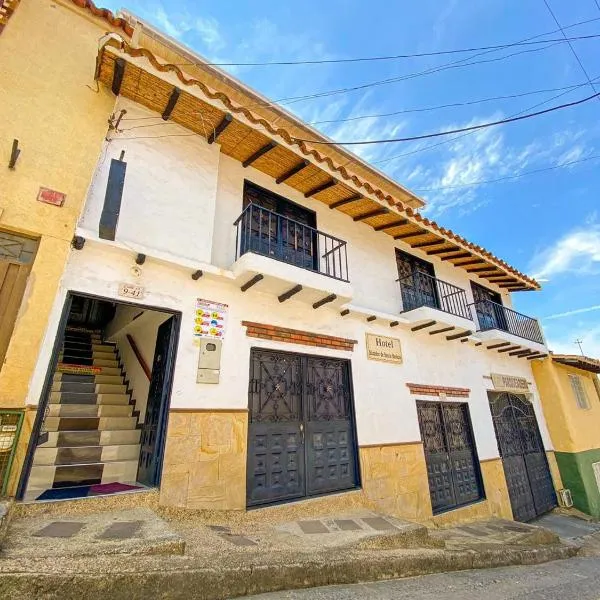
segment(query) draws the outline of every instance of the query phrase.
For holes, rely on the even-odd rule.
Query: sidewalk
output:
[[[362,509],[333,512],[316,508],[308,518],[306,508],[269,509],[224,515],[220,513],[165,511],[144,507],[92,512],[81,502],[72,510],[64,503],[51,505],[27,515],[13,517],[1,545],[0,564],[0,597],[16,600],[35,598],[105,600],[161,598],[214,600],[277,590],[397,578],[456,570],[537,563],[574,556],[579,549],[559,542],[557,535],[539,527],[500,520],[489,521],[443,530],[429,530],[423,526]]]

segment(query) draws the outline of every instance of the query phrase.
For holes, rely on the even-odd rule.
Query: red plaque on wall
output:
[[[60,207],[63,206],[64,202],[66,198],[66,194],[58,191],[43,187],[40,187],[38,194],[37,200],[45,203]]]

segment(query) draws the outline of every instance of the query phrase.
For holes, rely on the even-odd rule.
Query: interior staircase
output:
[[[100,331],[78,328],[67,328],[56,372],[54,373],[48,406],[44,420],[44,429],[48,438],[36,448],[27,489],[27,498],[38,498],[45,491],[58,488],[72,488],[78,486],[99,486],[117,483],[135,485],[137,475],[141,432],[135,408],[118,355],[116,345],[102,341]]]

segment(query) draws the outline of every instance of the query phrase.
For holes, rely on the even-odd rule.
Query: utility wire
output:
[[[354,145],[368,145],[390,143],[412,141],[450,135],[450,134],[476,130],[527,119],[545,114],[585,103],[595,98],[600,97],[600,92],[588,97],[573,102],[560,105],[532,113],[525,114],[517,117],[513,117],[452,130],[401,138],[397,138],[374,140],[352,141],[347,142],[341,141],[326,141],[297,138],[292,138],[297,142],[301,142],[320,145],[341,145],[345,146]]]
[[[563,42],[568,41],[562,38],[535,41],[526,41],[475,47],[417,53],[367,57],[360,57],[341,59],[328,59],[289,61],[253,62],[210,62],[204,63],[210,66],[284,66],[329,64],[386,61],[413,58],[429,57],[461,53],[474,52],[488,50],[499,50],[517,46],[536,45],[551,42]],[[597,37],[597,35],[587,35],[568,38],[570,40],[579,40]],[[197,66],[198,63],[192,62],[185,62],[181,63],[172,63],[178,66]],[[595,21],[599,19],[592,19],[584,22]]]
[[[419,72],[413,73],[398,77],[381,80],[349,88],[345,88],[301,96],[282,98],[272,101],[267,100],[247,105],[246,108],[251,108],[263,106],[272,106],[278,103],[283,104],[290,104],[301,101],[344,93],[375,86],[387,84],[423,76],[434,73],[461,66],[469,66],[476,64],[501,60],[520,54],[543,50],[558,44],[558,41],[542,48],[538,48],[531,50],[526,50],[510,54],[503,57],[474,62],[463,65],[464,63],[480,56],[495,52],[495,50],[488,50],[474,54],[468,57],[433,67]],[[542,37],[560,32],[560,28],[514,42],[514,44],[528,42]],[[587,23],[600,20],[600,18],[594,18],[594,19],[578,22],[565,27],[562,29],[569,29]]]
[[[584,82],[568,86],[535,90],[507,95],[498,96],[479,99],[420,108],[405,109],[393,112],[367,115],[363,115],[338,119],[324,120],[308,122],[311,125],[316,125],[355,121],[365,119],[386,117],[409,113],[427,112],[449,108],[468,106],[476,104],[485,103],[497,100],[513,99],[537,94],[568,90],[569,92],[589,84]]]
[[[473,134],[475,132],[467,132],[452,138],[441,141],[427,146],[423,148],[418,148],[414,150],[371,162],[374,164],[380,164],[387,163],[393,160],[427,151],[443,145],[451,143],[462,138]],[[515,113],[511,114],[508,118],[516,117],[526,113],[559,98],[568,94],[574,90],[568,90],[543,101],[535,104]],[[578,85],[576,89],[583,87],[588,85],[586,81],[585,83]],[[593,79],[593,81],[599,80],[600,76]]]
[[[571,51],[572,52],[580,67],[587,79],[589,84],[595,93],[597,90],[592,81],[577,53],[574,48],[572,43],[567,37],[563,28],[559,22],[555,14],[552,9],[547,0],[543,0],[547,8],[556,24],[559,28],[564,38],[567,42]],[[597,6],[599,4],[596,2]]]
[[[468,183],[447,186],[443,186],[435,188],[430,188],[414,189],[415,192],[432,192],[468,187],[491,184],[515,179],[535,174],[562,168],[596,159],[600,159],[600,155],[594,155],[581,159],[570,161],[562,164],[523,172],[516,175],[502,177],[494,179],[477,181]]]

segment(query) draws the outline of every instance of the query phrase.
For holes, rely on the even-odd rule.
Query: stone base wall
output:
[[[170,410],[159,503],[164,506],[194,509],[244,510],[246,506],[246,472],[248,416],[246,411],[216,411],[196,410],[184,411]]]
[[[375,446],[363,446],[359,448],[359,455],[363,493],[366,501],[373,509],[402,518],[418,521],[425,521],[431,518],[432,512],[424,453],[422,442],[404,444]]]

